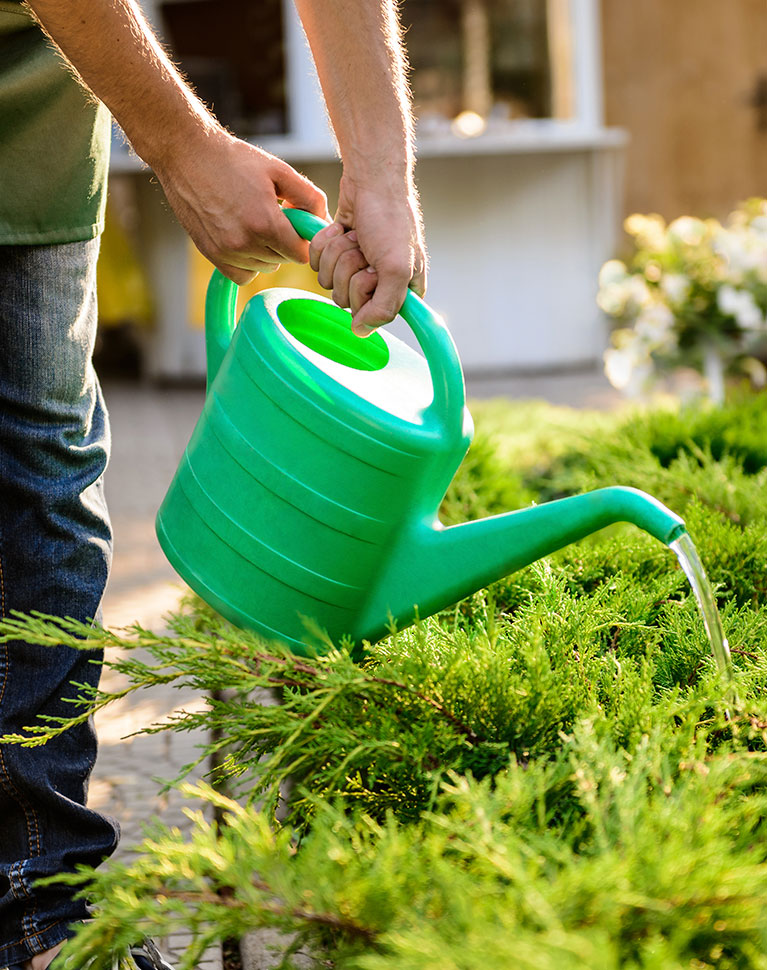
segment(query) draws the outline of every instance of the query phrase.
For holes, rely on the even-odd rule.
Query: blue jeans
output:
[[[105,407],[91,361],[96,325],[95,267],[99,240],[52,246],[0,246],[0,615],[34,611],[86,620],[98,618],[111,558],[111,532],[103,495],[102,478],[109,452],[109,431]],[[36,887],[38,878],[72,870],[80,863],[97,864],[116,848],[119,831],[116,822],[85,807],[89,776],[97,753],[93,724],[85,724],[38,748],[0,745],[0,967],[20,963],[66,938],[70,923],[87,915],[84,901],[74,900],[68,887]],[[0,735],[21,731],[41,715],[62,716],[74,710],[65,700],[79,694],[73,683],[98,683],[101,656],[68,648],[35,647],[22,642],[0,644]]]

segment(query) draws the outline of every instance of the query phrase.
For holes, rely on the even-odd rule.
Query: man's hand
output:
[[[177,217],[200,251],[225,275],[240,285],[247,283],[258,273],[275,271],[282,262],[308,262],[309,244],[300,238],[280,209],[281,199],[293,207],[308,210],[324,219],[329,219],[325,193],[281,160],[220,130],[205,137],[204,150],[181,152],[171,160],[153,163],[154,170]]]
[[[88,88],[109,107],[138,155],[154,169],[174,211],[201,251],[234,282],[243,283],[286,260],[305,261],[309,250],[313,264],[341,302],[353,309],[355,331],[363,335],[397,315],[409,285],[422,294],[425,287],[425,259],[419,208],[413,182],[413,124],[395,0],[295,0],[312,47],[344,163],[336,230],[324,230],[308,249],[278,208],[280,200],[327,218],[325,195],[282,161],[229,135],[217,122],[183,80],[148,25],[137,0],[27,0],[38,18]]]
[[[334,300],[352,309],[354,332],[367,336],[374,328],[393,319],[406,297],[408,285],[422,295],[426,285],[426,261],[420,211],[414,183],[414,129],[405,55],[395,0],[294,0],[311,47],[342,158],[344,170],[334,226],[318,233],[310,247],[310,264],[319,271],[321,284],[333,288]]]
[[[309,246],[299,238],[279,209],[280,199],[327,219],[327,204],[323,193],[284,162],[237,139],[223,129],[181,77],[150,28],[136,0],[29,0],[29,5],[86,86],[109,107],[138,155],[153,168],[175,213],[202,253],[233,281],[246,284],[257,272],[273,270],[283,261],[307,262]]]
[[[350,307],[353,315],[352,329],[358,336],[368,336],[377,327],[394,319],[401,307],[409,287],[422,296],[426,288],[426,258],[419,205],[415,193],[404,185],[389,195],[362,185],[344,175],[341,184],[339,204],[334,223],[316,235],[310,244],[310,264],[318,273],[319,284],[332,291],[335,302],[344,307]]]

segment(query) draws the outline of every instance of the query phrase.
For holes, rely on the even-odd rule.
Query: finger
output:
[[[213,258],[209,257],[214,264],[220,268],[221,264],[240,270],[253,273],[270,273],[276,271],[282,263],[274,258],[261,259],[254,256],[245,256],[241,253],[219,253]]]
[[[299,236],[279,206],[276,206],[274,222],[269,228],[270,248],[276,255],[279,262],[307,263],[309,256],[308,242]]]
[[[329,220],[326,197],[324,192],[286,163],[278,163],[272,173],[272,177],[277,197],[281,199],[290,207],[307,210],[325,220]],[[275,230],[275,235],[278,242],[277,250],[282,258],[295,262],[306,263],[309,258],[309,247],[307,242],[298,234],[282,211],[278,209],[279,217]]]
[[[222,263],[217,263],[216,266],[223,275],[238,285],[245,285],[251,282],[259,274],[256,272],[252,272]]]
[[[294,236],[297,243],[305,245],[299,238],[277,204],[276,198],[273,211],[269,212],[265,220],[263,212],[259,221],[248,219],[247,214],[243,212],[243,218],[240,224],[233,224],[225,234],[215,240],[215,244],[201,249],[214,263],[218,260],[239,268],[263,271],[264,266],[296,261],[293,240],[289,240],[289,245],[284,242],[284,235]],[[206,252],[208,247],[213,256]]]
[[[377,282],[374,291],[369,298],[354,314],[354,323],[359,327],[373,328],[392,321],[399,312],[407,294],[408,284],[411,278],[411,272],[403,266],[389,268],[387,272],[380,271],[376,273]]]
[[[239,285],[244,285],[252,281],[260,273],[270,273],[275,272],[279,268],[281,264],[277,263],[258,261],[253,261],[247,265],[238,265],[218,259],[220,260],[211,260],[221,273]]]
[[[311,241],[309,251],[311,268],[316,272],[319,270],[319,263],[321,255],[328,243],[335,237],[341,235],[344,231],[344,227],[336,222],[316,233]]]
[[[427,287],[427,269],[425,255],[417,260],[413,276],[409,284],[409,288],[415,291],[421,298],[425,295]]]
[[[337,305],[345,308],[351,306],[350,289],[350,283],[354,275],[367,267],[367,261],[359,248],[355,247],[342,253],[337,261],[333,278],[332,298]]]
[[[309,259],[309,244],[295,230],[275,197],[275,205],[267,226],[254,235],[252,242],[252,252],[261,255],[272,255],[279,262],[307,263]],[[247,246],[237,248],[247,250]],[[264,239],[269,239],[267,244]]]
[[[371,266],[353,275],[349,283],[350,299],[350,307],[353,315],[352,326],[353,332],[359,336],[364,337],[370,335],[376,327],[367,326],[364,320],[358,322],[358,318],[373,296],[378,282],[378,276]]]
[[[326,221],[331,221],[327,206],[327,198],[324,192],[307,178],[285,163],[281,163],[272,177],[277,195],[290,207],[303,209],[313,213]]]
[[[356,233],[333,236],[324,247],[320,255],[318,270],[318,281],[323,288],[328,289],[333,288],[339,258],[345,253],[358,249]]]

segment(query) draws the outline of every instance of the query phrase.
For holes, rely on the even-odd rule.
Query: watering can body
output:
[[[250,299],[235,327],[236,286],[215,272],[205,305],[209,384],[203,411],[156,519],[158,539],[173,567],[204,600],[234,623],[280,641],[299,652],[317,648],[319,630],[335,641],[347,636],[355,643],[380,639],[393,624],[400,627],[440,609],[521,566],[616,520],[632,521],[669,543],[684,529],[681,520],[650,497],[632,489],[612,488],[445,529],[436,516],[439,504],[471,441],[472,423],[465,405],[463,376],[455,347],[445,326],[413,292],[400,312],[417,337],[423,357],[384,328],[363,341],[350,331],[351,315],[323,297],[286,289],[267,290]],[[308,239],[324,223],[299,210],[285,210],[297,230]]]

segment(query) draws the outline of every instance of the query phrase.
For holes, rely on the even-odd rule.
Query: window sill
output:
[[[447,125],[445,131],[420,133],[417,140],[418,159],[507,154],[562,153],[621,148],[628,143],[628,134],[622,128],[585,128],[574,123],[551,121],[519,121],[490,126],[483,133],[474,137],[461,137],[452,133]],[[294,136],[272,137],[258,140],[258,146],[291,163],[334,162],[339,157],[331,140],[308,142]],[[143,162],[124,146],[113,145],[111,171],[116,174],[137,172],[148,169]]]
[[[461,137],[449,130],[419,135],[417,146],[418,158],[502,154],[526,154],[560,152],[574,152],[623,147],[629,141],[625,130],[613,128],[588,128],[574,123],[551,121],[519,121],[490,126],[481,134],[474,137]]]

